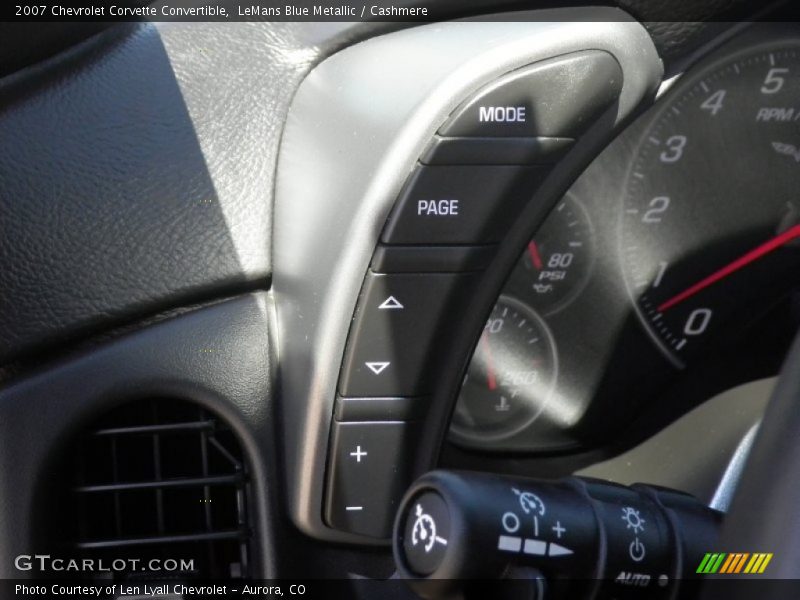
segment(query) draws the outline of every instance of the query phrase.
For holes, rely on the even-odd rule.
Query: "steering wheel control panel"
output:
[[[488,266],[496,247],[557,160],[576,138],[617,100],[623,79],[620,66],[610,54],[596,50],[568,54],[519,69],[486,86],[456,109],[440,128],[407,181],[385,225],[362,288],[348,338],[339,385],[335,420],[332,427],[326,500],[326,520],[331,527],[378,538],[389,538],[393,515],[402,492],[410,482],[415,422],[424,419],[446,348],[479,283],[479,272]]]
[[[610,54],[600,51],[586,51],[555,58],[508,74],[479,92],[455,111],[434,137],[401,194],[381,236],[381,242],[390,245],[484,245],[499,242],[549,170],[547,166],[557,161],[580,134],[617,99],[622,86],[622,74],[619,64]]]
[[[640,485],[630,487],[576,478],[546,482],[464,472],[434,471],[417,480],[404,498],[394,527],[394,554],[400,573],[422,597],[435,598],[454,593],[465,580],[501,578],[510,568],[532,567],[546,579],[549,597],[616,598],[673,598],[679,585],[682,592],[693,583],[696,567],[717,538],[722,515],[683,493]]]
[[[404,29],[349,46],[317,65],[300,85],[294,97],[283,135],[276,179],[273,288],[281,369],[279,382],[286,442],[287,504],[295,525],[312,537],[343,543],[386,545],[391,538],[392,521],[403,492],[412,480],[435,466],[473,350],[503,284],[533,232],[563,196],[575,178],[657,88],[664,70],[652,41],[643,26],[616,9],[597,8],[549,12],[544,19],[438,23]],[[520,332],[492,334],[527,345],[535,337],[541,366],[520,376],[527,386],[534,375],[556,373],[554,349],[538,320],[514,305],[507,308]],[[572,203],[563,212],[570,222],[581,215]],[[458,422],[467,431],[474,412],[465,411]],[[568,286],[560,286],[553,303],[565,300]],[[575,229],[578,243],[588,229]],[[497,379],[498,391],[510,385]],[[501,415],[511,419],[512,406]],[[569,275],[579,277],[580,264]]]

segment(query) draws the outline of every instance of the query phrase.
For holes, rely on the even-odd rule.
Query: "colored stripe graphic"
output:
[[[696,572],[706,574],[712,574],[717,572],[726,556],[726,553],[707,553]]]
[[[719,572],[725,574],[731,574],[739,572],[744,564],[745,560],[749,557],[749,553],[731,553],[723,565]]]
[[[750,555],[749,553],[745,553],[741,555],[741,558],[736,565],[734,570],[732,572],[737,573],[741,572],[742,568],[743,568],[747,559]]]
[[[752,558],[745,569],[744,573],[760,574],[764,572],[767,566],[773,557],[773,553],[757,553],[752,555]]]
[[[758,572],[759,574],[764,573],[767,567],[773,556],[773,553],[770,553],[766,554],[764,559],[759,568]]]
[[[741,555],[733,553],[729,554],[727,558],[723,564],[720,570],[721,573],[726,573],[730,572],[729,570],[736,561],[737,563],[740,556]]]
[[[709,573],[717,573],[722,563],[726,556],[726,553],[719,553],[718,557],[714,563],[710,567]]]
[[[696,571],[696,573],[706,573],[705,569],[712,555],[710,553],[706,553],[703,559],[698,567]]]
[[[699,574],[737,574],[741,573],[750,574],[763,574],[773,557],[773,553],[706,553],[703,558],[696,571]]]
[[[757,553],[752,555],[752,557],[750,561],[744,571],[744,573],[752,573],[754,568],[759,561],[761,556],[761,555]]]

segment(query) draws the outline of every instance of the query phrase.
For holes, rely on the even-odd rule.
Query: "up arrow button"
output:
[[[426,396],[432,392],[439,375],[439,360],[442,355],[442,347],[459,326],[461,312],[468,303],[479,275],[475,273],[403,273],[381,274],[368,272],[361,290],[355,315],[350,328],[339,386],[339,395],[346,398],[414,398]]]
[[[377,307],[382,310],[391,310],[404,309],[404,305],[399,302],[394,296],[390,296]]]

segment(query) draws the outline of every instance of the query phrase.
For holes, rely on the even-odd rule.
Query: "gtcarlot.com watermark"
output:
[[[130,572],[134,571],[161,572],[189,572],[194,571],[194,559],[175,559],[169,558],[163,559],[155,558],[146,560],[134,558],[120,558],[109,560],[86,558],[61,558],[46,554],[37,554],[35,555],[20,555],[15,558],[15,568],[20,571],[32,571],[58,573],[62,572],[75,573]]]

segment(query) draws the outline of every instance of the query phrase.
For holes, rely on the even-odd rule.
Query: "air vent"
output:
[[[73,551],[81,557],[103,559],[108,566],[113,560],[128,559],[129,567],[115,575],[125,578],[167,576],[171,578],[243,578],[249,576],[251,530],[248,523],[247,498],[248,472],[241,447],[232,431],[216,416],[194,404],[168,400],[151,400],[127,405],[107,415],[81,439],[74,460],[70,507],[74,512],[74,528],[69,534]]]

